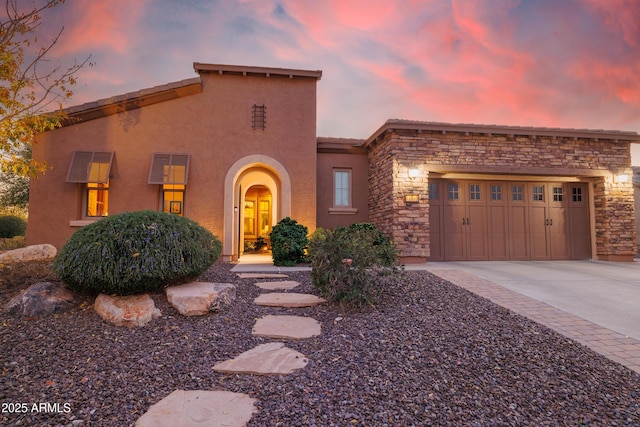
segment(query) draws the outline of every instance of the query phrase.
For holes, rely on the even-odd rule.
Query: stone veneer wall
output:
[[[494,135],[483,133],[474,133],[403,130],[388,130],[371,144],[369,155],[369,219],[397,242],[401,258],[411,257],[420,262],[429,256],[429,209],[427,197],[428,171],[436,166],[441,173],[448,165],[456,172],[503,174],[529,174],[557,176],[602,176],[592,178],[595,205],[596,251],[601,259],[631,258],[636,252],[635,247],[636,236],[630,150],[630,143],[566,137],[537,137],[514,135]],[[611,174],[628,174],[629,180],[624,183],[615,183]],[[419,194],[419,202],[405,203],[404,194]],[[407,174],[410,168],[420,168],[421,177],[411,179]]]

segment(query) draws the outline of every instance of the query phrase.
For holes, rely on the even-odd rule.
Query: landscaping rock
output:
[[[233,284],[227,283],[193,282],[182,285],[173,286],[166,289],[167,300],[183,315],[188,316],[195,316],[204,315],[210,312],[217,312],[229,306],[236,299],[236,288]]]
[[[257,282],[256,285],[260,288],[266,290],[289,290],[294,288],[300,285],[300,283],[296,281],[272,281],[268,282]]]
[[[47,316],[56,312],[61,312],[71,308],[78,303],[79,298],[74,293],[67,289],[62,284],[47,282],[42,282],[31,286],[15,297],[5,306],[5,310],[11,314],[29,317],[42,317]]]
[[[260,345],[239,355],[235,358],[216,364],[212,369],[219,372],[262,375],[275,374],[288,374],[295,370],[304,368],[307,365],[308,361],[304,355],[294,350],[287,348],[284,343],[274,342]]]
[[[283,315],[267,315],[257,320],[252,332],[253,336],[261,336],[280,339],[301,339],[310,338],[321,334],[321,326],[318,321],[310,317]]]
[[[318,305],[327,301],[324,299],[311,294],[291,293],[269,293],[265,294],[262,294],[254,300],[255,304],[262,306],[291,307],[291,308],[300,307],[306,307]]]
[[[138,326],[144,326],[154,318],[161,316],[160,310],[156,308],[154,302],[148,294],[129,296],[112,296],[101,294],[96,299],[94,306],[95,311],[105,320],[118,326],[125,326],[129,327]]]
[[[41,244],[39,245],[33,245],[22,248],[7,251],[0,254],[0,264],[8,264],[22,262],[45,260],[52,259],[56,256],[57,252],[56,248],[52,245],[48,244]]]
[[[190,390],[192,391],[176,390],[160,401],[149,408],[147,412],[137,420],[135,427],[172,427],[176,426],[185,427],[199,426],[214,427],[241,427],[246,425],[257,410],[253,403],[257,401],[246,394],[219,390],[211,391]]]

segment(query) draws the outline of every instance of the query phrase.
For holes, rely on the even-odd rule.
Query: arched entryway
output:
[[[245,249],[245,242],[257,242],[258,237],[268,235],[273,225],[286,216],[290,216],[291,208],[291,183],[286,169],[275,159],[262,155],[252,155],[239,160],[228,170],[225,181],[223,256],[224,261],[236,261]]]

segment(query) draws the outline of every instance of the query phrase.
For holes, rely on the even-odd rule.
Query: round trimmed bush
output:
[[[269,236],[271,242],[273,263],[277,266],[292,266],[305,261],[305,251],[308,240],[307,235],[309,229],[288,216],[277,223],[273,228]]]
[[[0,217],[0,238],[12,238],[18,236],[24,236],[26,232],[26,227],[27,225],[25,220],[19,217],[12,215],[8,215]]]
[[[219,239],[206,229],[193,221],[176,215],[153,211],[139,211],[110,216],[78,230],[64,246],[54,261],[53,268],[58,277],[71,289],[83,293],[104,293],[122,295],[130,295],[158,291],[169,285],[184,283],[199,276],[219,258],[223,247]]]

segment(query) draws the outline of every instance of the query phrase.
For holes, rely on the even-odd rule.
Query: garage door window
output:
[[[501,201],[502,199],[502,185],[491,185],[491,200],[494,201]]]
[[[438,195],[437,188],[438,190],[438,185],[434,183],[429,183],[428,186],[428,199],[431,200],[436,200],[438,199]]]
[[[480,185],[478,184],[470,184],[470,200],[481,200],[481,194]]]
[[[535,201],[544,201],[544,199],[543,186],[533,186],[532,189],[532,200]]]
[[[572,190],[572,196],[573,202],[582,202],[582,188],[580,187],[574,187]]]
[[[523,186],[521,185],[513,185],[512,188],[512,201],[517,201],[522,202],[523,200]]]
[[[563,188],[561,187],[553,187],[552,192],[553,190],[553,200],[556,202],[562,202],[563,200]]]
[[[448,184],[448,199],[451,200],[458,200],[459,198],[459,189],[458,184]]]

